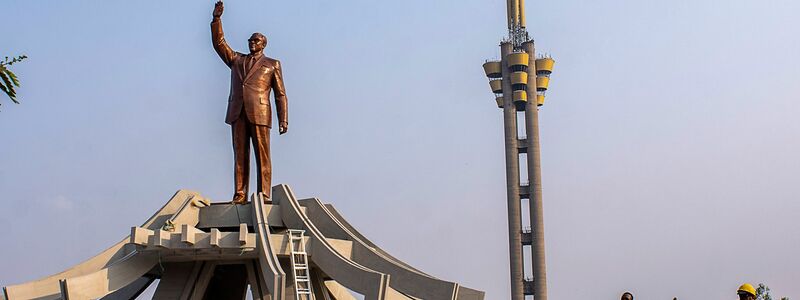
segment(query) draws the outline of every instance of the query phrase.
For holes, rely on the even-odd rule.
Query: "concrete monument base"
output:
[[[153,299],[186,299],[243,300],[249,287],[253,299],[287,300],[292,299],[356,299],[348,290],[359,293],[369,300],[419,299],[482,300],[485,293],[433,277],[393,257],[374,244],[347,223],[331,204],[324,204],[316,198],[297,200],[288,185],[273,186],[273,204],[264,204],[260,196],[254,196],[249,204],[212,203],[197,192],[180,190],[155,214],[141,226],[131,228],[130,235],[102,253],[63,272],[34,281],[5,287],[0,300],[41,299],[61,299],[68,300],[101,299],[108,300],[135,299],[158,278],[159,280]]]

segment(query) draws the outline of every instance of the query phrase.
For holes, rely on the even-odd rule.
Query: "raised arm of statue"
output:
[[[275,99],[276,105],[277,115],[279,123],[279,133],[282,134],[288,132],[288,106],[286,94],[283,80],[281,64],[277,60],[275,71],[273,74],[273,91]]]
[[[233,60],[236,56],[236,52],[232,50],[225,40],[221,22],[221,18],[224,8],[222,1],[218,1],[215,5],[215,8],[213,12],[213,19],[211,23],[212,43],[215,50],[226,65],[231,66]]]

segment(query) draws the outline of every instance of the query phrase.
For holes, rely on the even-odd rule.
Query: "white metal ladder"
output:
[[[312,300],[312,290],[307,255],[305,248],[305,243],[303,242],[304,230],[297,230],[291,229],[288,230],[289,238],[289,243],[291,255],[291,264],[293,272],[295,284],[295,290],[296,300]]]

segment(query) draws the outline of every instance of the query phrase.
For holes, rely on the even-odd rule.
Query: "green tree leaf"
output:
[[[0,62],[0,89],[10,98],[13,103],[20,104],[16,98],[16,92],[15,87],[19,87],[20,83],[19,79],[16,74],[9,70],[7,66],[13,65],[14,63],[21,62],[28,57],[25,55],[20,55],[10,60],[7,55],[4,60]]]
[[[5,85],[4,91],[7,95],[14,103],[19,104],[19,103],[16,99],[16,91],[15,91],[11,81],[7,74],[4,72],[0,72],[0,80],[1,78]]]
[[[20,85],[19,81],[17,77],[14,73],[9,70],[7,73],[10,78],[12,82],[15,86],[19,87]]]

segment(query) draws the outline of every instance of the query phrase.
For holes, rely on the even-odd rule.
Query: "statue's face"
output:
[[[251,53],[257,53],[263,50],[266,46],[266,39],[262,36],[258,34],[254,34],[248,39],[248,43],[249,49]]]

